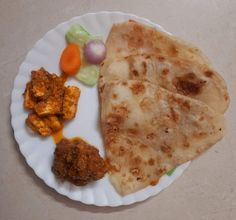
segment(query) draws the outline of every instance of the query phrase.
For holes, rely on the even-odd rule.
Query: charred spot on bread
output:
[[[209,78],[210,78],[215,74],[210,70],[208,70],[204,72],[204,75]]]
[[[176,123],[179,121],[179,117],[178,113],[174,110],[175,109],[171,107],[170,109],[171,115],[172,120]]]
[[[165,61],[165,57],[161,56],[160,57],[159,55],[158,60],[161,62]]]
[[[146,110],[147,111],[151,109],[154,103],[152,99],[148,97],[144,97],[140,102],[139,104],[140,108],[144,111]]]
[[[113,99],[117,99],[117,96],[119,96],[115,93],[113,93],[112,96]]]
[[[133,94],[137,95],[142,94],[145,92],[145,88],[144,83],[140,82],[137,82],[133,84],[130,86],[130,88]]]
[[[190,95],[195,96],[200,94],[204,85],[205,85],[206,81],[202,80],[198,78],[197,77],[194,73],[191,72],[186,74],[181,77],[175,77],[173,81],[173,83],[176,88],[177,92],[178,92],[184,95]]]
[[[168,75],[169,71],[169,69],[165,68],[164,68],[161,73],[164,77],[165,76]]]
[[[178,54],[178,50],[175,45],[171,45],[169,48],[169,55],[172,56],[177,56]]]
[[[165,144],[162,144],[160,148],[162,149],[160,150],[168,156],[168,157],[172,157],[172,153],[173,149],[168,145],[164,143]]]
[[[148,161],[148,165],[153,166],[155,164],[155,160],[152,158],[151,157]]]
[[[143,70],[142,74],[145,75],[147,74],[147,63],[143,61],[142,64]]]
[[[153,133],[150,133],[146,135],[146,139],[152,140],[153,139],[155,138],[153,137],[157,136]]]

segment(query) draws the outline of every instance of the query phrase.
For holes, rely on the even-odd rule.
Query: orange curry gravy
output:
[[[53,138],[55,144],[59,143],[64,137],[63,132],[63,127],[62,129],[52,134],[52,138]]]
[[[53,139],[55,144],[57,144],[64,138],[65,138],[63,134],[63,129],[60,130],[56,132],[51,135]],[[73,138],[69,138],[69,140],[74,141],[82,141],[86,143],[88,143],[81,138],[79,137],[75,137]]]

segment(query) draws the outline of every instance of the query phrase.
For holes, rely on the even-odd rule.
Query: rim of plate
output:
[[[93,205],[101,207],[107,206],[108,207],[115,207],[127,205],[131,205],[131,204],[143,201],[147,199],[156,195],[166,188],[182,175],[185,169],[190,165],[191,161],[189,161],[179,166],[178,167],[173,174],[172,178],[163,188],[155,190],[149,190],[149,193],[142,197],[138,196],[135,197],[135,193],[133,193],[135,199],[128,201],[122,201],[122,203],[109,204],[103,204],[91,203],[84,201],[80,198],[80,200],[74,198],[71,194],[64,191],[60,190],[53,185],[44,178],[38,174],[32,165],[28,160],[21,148],[22,140],[18,134],[17,136],[16,129],[16,118],[17,118],[13,104],[15,103],[14,96],[18,89],[16,87],[19,76],[19,74],[23,68],[26,60],[28,60],[30,53],[40,42],[45,36],[66,24],[74,21],[80,18],[87,16],[95,16],[105,14],[109,15],[126,16],[130,17],[130,19],[136,19],[144,23],[151,25],[164,32],[170,35],[173,35],[167,31],[160,25],[153,22],[148,19],[131,13],[127,13],[119,11],[100,11],[96,12],[92,12],[84,14],[79,16],[75,16],[70,19],[59,24],[45,33],[40,39],[36,41],[32,47],[27,53],[24,60],[19,67],[17,75],[15,76],[12,93],[11,94],[11,103],[10,107],[11,117],[11,124],[13,129],[14,137],[19,147],[21,153],[24,157],[25,160],[28,165],[39,178],[47,185],[58,193],[67,197],[72,200],[81,202],[87,205]],[[140,191],[143,191],[147,188],[145,188]],[[182,169],[177,169],[180,168]]]

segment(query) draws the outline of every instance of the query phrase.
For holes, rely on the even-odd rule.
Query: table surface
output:
[[[169,220],[173,219],[206,220],[236,219],[236,150],[235,146],[236,136],[236,102],[235,98],[236,88],[236,62],[236,0],[191,0],[168,0],[164,1],[158,0],[121,0],[117,1],[103,0],[77,0],[69,1],[57,0],[46,1],[19,0],[15,1],[0,0],[0,49],[0,95],[1,101],[0,116],[0,219],[7,220],[31,220],[92,219],[96,220],[101,219],[156,219]],[[222,75],[227,83],[231,99],[231,104],[226,114],[228,131],[224,139],[192,163],[190,167],[178,180],[160,194],[143,202],[125,207],[114,208],[89,206],[71,200],[58,194],[43,183],[26,164],[13,137],[13,133],[10,123],[10,114],[9,110],[11,93],[14,79],[18,71],[19,66],[24,59],[27,52],[34,44],[40,38],[49,30],[58,24],[71,18],[71,17],[101,10],[118,10],[136,14],[147,18],[161,25],[167,30],[178,36],[199,46],[210,59],[215,67]]]

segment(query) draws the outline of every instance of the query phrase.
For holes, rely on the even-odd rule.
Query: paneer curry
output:
[[[28,116],[26,120],[26,125],[39,134],[43,136],[48,136],[59,130],[63,128],[63,122],[66,120],[70,120],[74,118],[76,114],[77,110],[77,106],[78,100],[80,96],[80,88],[73,86],[64,86],[66,80],[64,77],[58,76],[55,73],[51,74],[44,69],[43,67],[38,70],[31,72],[31,81],[28,82],[24,93],[24,108],[32,111]]]

